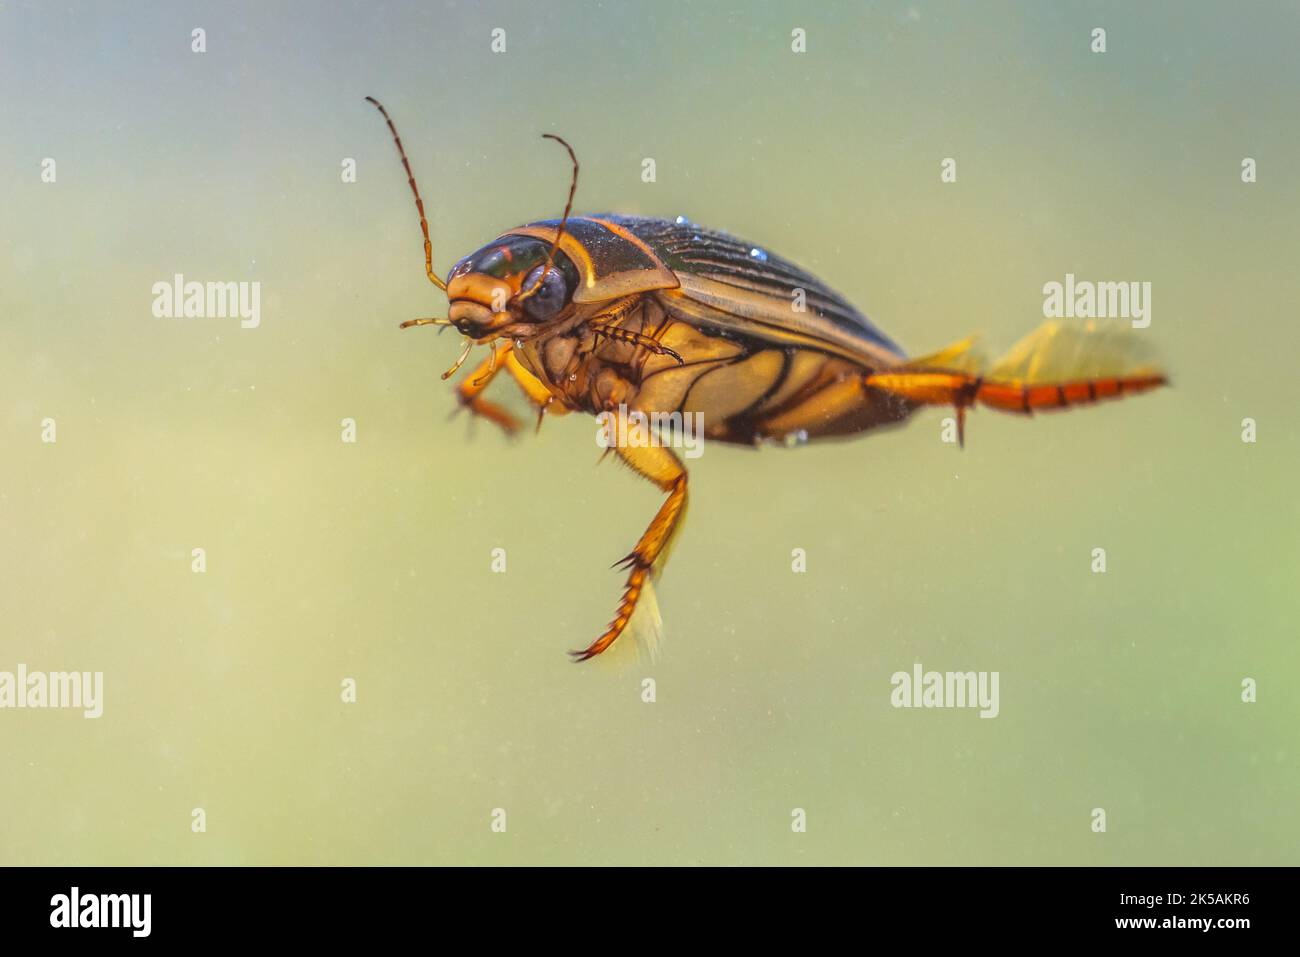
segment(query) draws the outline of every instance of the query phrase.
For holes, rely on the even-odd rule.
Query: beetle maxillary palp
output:
[[[488,366],[483,375],[474,380],[474,385],[478,386],[490,380],[496,370],[497,360],[497,348],[496,344],[489,344],[490,353],[488,361]]]
[[[455,362],[447,371],[443,373],[441,379],[446,380],[456,373],[468,357],[475,343],[472,339],[466,337],[464,347]]]
[[[404,329],[424,325],[447,326],[452,324],[450,319],[439,317],[425,317],[404,321],[400,324],[399,328]]]

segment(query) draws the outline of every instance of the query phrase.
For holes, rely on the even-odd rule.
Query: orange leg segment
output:
[[[687,505],[687,473],[679,458],[668,448],[650,446],[646,447],[619,447],[616,451],[622,461],[669,495],[631,553],[615,566],[630,569],[625,590],[614,617],[604,633],[585,650],[570,652],[575,661],[586,661],[605,651],[621,635],[631,619],[643,594],[661,569],[668,548],[676,532],[680,529]]]
[[[504,369],[509,372],[532,403],[543,409],[551,402],[552,396],[546,386],[526,369],[518,359],[510,341],[494,345],[494,353],[472,370],[459,384],[456,390],[459,403],[473,413],[494,423],[511,435],[517,432],[520,423],[506,409],[482,396],[498,372]]]
[[[981,382],[975,396],[976,401],[1001,411],[1025,414],[1062,408],[1140,393],[1166,384],[1166,377],[1156,374],[1129,377],[1113,377],[1052,384],[1027,385],[1018,383]]]

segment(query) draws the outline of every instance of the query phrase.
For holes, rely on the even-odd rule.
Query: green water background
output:
[[[104,718],[57,711],[0,711],[0,864],[458,863],[1298,864],[1296,358],[1300,350],[1297,7],[1290,3],[551,4],[5,4],[0,10],[0,563],[0,667],[105,672]],[[455,337],[395,325],[446,306],[423,276],[415,214],[388,136],[364,95],[383,98],[401,128],[430,212],[439,270],[515,224],[560,213],[568,167],[542,131],[569,137],[584,164],[577,208],[690,218],[743,235],[815,270],[915,354],[978,330],[1005,347],[1042,321],[1042,284],[1065,276],[1153,283],[1150,337],[1175,387],[1128,403],[1029,421],[975,412],[964,453],[940,441],[940,411],[856,442],[754,452],[711,447],[692,466],[692,512],[663,582],[664,657],[625,670],[570,666],[563,653],[594,639],[614,609],[622,578],[607,566],[626,551],[660,503],[653,488],[598,458],[593,420],[569,416],[515,442],[457,418],[442,372],[459,348]],[[262,326],[152,318],[150,286],[174,275],[262,282]],[[1001,715],[891,709],[889,675],[919,662],[933,669],[1000,671]],[[207,549],[207,574],[190,573],[191,548]],[[1240,182],[1245,156],[1259,160],[1259,182]],[[1240,702],[1242,678],[1258,680],[1258,703]],[[958,182],[940,183],[942,158],[958,160]],[[1095,26],[1108,29],[1108,52],[1089,52]],[[57,159],[57,184],[40,182],[42,158]],[[508,572],[490,572],[491,549],[507,549]],[[808,833],[791,833],[791,809],[807,810]],[[339,701],[344,677],[358,681],[358,703]],[[357,420],[357,444],[340,442],[342,418]],[[489,52],[492,28],[506,28],[507,52]],[[492,808],[507,809],[507,833],[489,830]],[[1090,572],[1094,547],[1107,549],[1108,573]],[[207,30],[207,53],[190,52],[192,28]],[[40,442],[43,418],[57,420],[57,444]],[[1258,443],[1240,441],[1244,417],[1258,421]],[[343,158],[357,160],[358,182],[340,182]],[[807,574],[791,573],[793,548],[807,550]],[[790,52],[793,28],[807,30],[807,53]],[[657,702],[641,702],[642,678],[657,680]],[[1089,828],[1096,807],[1107,809],[1107,834]],[[656,159],[657,182],[641,182],[643,158]],[[190,832],[195,807],[207,812],[207,833]]]

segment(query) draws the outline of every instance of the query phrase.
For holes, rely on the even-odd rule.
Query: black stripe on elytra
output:
[[[832,290],[819,281],[805,273],[772,269],[768,264],[756,264],[749,260],[720,260],[716,257],[682,256],[679,261],[695,267],[690,271],[708,278],[716,278],[723,276],[750,280],[759,287],[781,290],[784,296],[789,296],[793,289],[802,287],[807,293],[835,302],[843,309],[848,309],[847,303]]]
[[[815,294],[809,294],[806,300],[810,306],[813,315],[827,320],[840,329],[854,336],[863,336],[873,343],[895,353],[899,351],[897,346],[889,340],[856,311],[849,311],[836,300],[827,299]],[[708,275],[700,274],[720,284],[746,292],[763,292],[763,289],[728,281],[715,274]],[[772,286],[771,290],[780,292],[781,297],[788,295],[794,287]]]
[[[791,299],[795,288],[804,289],[806,301],[819,303],[825,310],[861,318],[859,313],[828,290],[814,286],[803,284],[795,280],[784,280],[751,275],[736,271],[700,271],[696,274],[731,287],[748,291],[763,292],[771,291],[778,294],[778,298]]]
[[[752,249],[762,248],[733,236],[692,223],[602,213],[599,217],[618,224],[649,245],[670,269],[697,273],[703,277],[718,280],[718,274],[742,277],[780,289],[782,298],[790,296],[794,288],[800,288],[822,300],[818,314],[851,333],[865,336],[876,344],[901,355],[901,349],[837,292],[796,264],[764,249],[762,259],[752,255]],[[712,276],[707,270],[711,264],[718,273]]]

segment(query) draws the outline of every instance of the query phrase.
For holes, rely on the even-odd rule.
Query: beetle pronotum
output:
[[[381,103],[370,97],[391,130],[419,212],[427,278],[448,296],[448,317],[409,320],[401,326],[452,325],[466,337],[465,348],[444,379],[459,369],[476,343],[488,346],[488,356],[456,389],[461,404],[511,433],[518,428],[512,415],[482,395],[499,370],[508,371],[540,413],[693,413],[703,417],[705,439],[742,445],[854,435],[902,421],[924,404],[954,407],[959,443],[964,443],[965,413],[974,404],[1025,415],[1147,391],[1167,382],[1158,369],[1134,366],[1128,344],[1094,327],[1048,322],[983,372],[967,339],[930,356],[911,360],[846,300],[795,264],[732,237],[691,223],[611,214],[570,217],[580,167],[571,146],[557,135],[545,134],[568,150],[574,168],[563,217],[512,228],[453,266],[444,282],[435,272],[425,210],[396,127]],[[662,445],[616,447],[620,460],[661,489],[667,498],[632,551],[619,563],[629,574],[615,616],[601,637],[572,656],[584,661],[602,653],[621,635],[661,569],[667,548],[682,524],[688,496],[688,474],[675,452]],[[791,308],[797,290],[802,290],[805,310]]]

